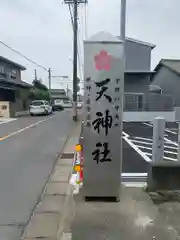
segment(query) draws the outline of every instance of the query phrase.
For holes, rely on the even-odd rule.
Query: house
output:
[[[125,73],[125,80],[124,91],[128,93],[145,93],[149,91],[149,87],[151,75],[153,74],[153,71],[151,71],[151,53],[155,46],[154,44],[149,43],[127,37],[125,43],[125,54],[126,58]]]
[[[3,101],[10,102],[11,106],[11,116],[15,115],[15,112],[23,111],[28,109],[30,100],[29,97],[29,91],[31,88],[33,86],[21,80],[21,72],[26,70],[27,69],[23,66],[8,59],[1,56],[0,57],[0,101]]]
[[[174,100],[174,105],[180,107],[180,90],[179,92],[180,86],[180,59],[174,60],[176,59],[162,59],[158,64],[155,69],[155,73],[153,75],[151,79],[151,83],[152,85],[156,85],[161,88],[163,94],[165,94],[173,96]]]
[[[126,37],[125,44],[125,52],[126,60],[125,65],[124,88],[124,106],[125,110],[140,110],[144,108],[145,102],[147,102],[146,98],[149,93],[149,89],[150,81],[153,71],[151,71],[151,55],[152,51],[155,47],[155,45],[153,44],[142,41],[132,38]]]
[[[126,64],[125,67],[124,90],[124,109],[128,111],[171,111],[173,108],[173,100],[172,96],[170,96],[161,91],[158,87],[154,86],[150,86],[152,77],[153,77],[156,70],[152,71],[151,68],[151,55],[152,51],[155,47],[155,45],[150,43],[127,37],[126,36],[125,47]]]
[[[51,95],[52,103],[54,103],[54,100],[59,99],[66,100],[64,99],[69,99],[65,90],[63,89],[51,89]]]

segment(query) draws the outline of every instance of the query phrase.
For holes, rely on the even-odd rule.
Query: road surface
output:
[[[152,144],[153,132],[153,128],[152,124],[148,123],[138,122],[131,122],[127,123],[124,123],[123,130],[123,173],[147,173],[148,164],[152,161]],[[177,123],[166,123],[166,126],[164,138],[164,161],[177,161],[177,153],[178,127]]]
[[[71,119],[71,112],[69,110],[47,117],[23,117],[11,122],[0,124],[0,239],[7,240],[19,240],[22,231],[28,220],[48,178],[52,170],[57,157],[62,149],[66,139],[73,129],[74,124]]]

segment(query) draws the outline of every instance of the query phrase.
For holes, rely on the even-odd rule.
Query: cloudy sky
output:
[[[72,77],[72,27],[67,5],[63,4],[63,0],[0,0],[0,40],[11,46],[46,68],[52,67],[52,75],[67,75],[71,81]],[[126,36],[133,37],[156,44],[156,48],[152,51],[152,69],[161,58],[180,58],[180,29],[179,31],[180,16],[179,12],[180,6],[180,0],[127,0],[127,17]],[[87,35],[88,37],[97,32],[103,30],[107,31],[115,35],[119,35],[120,29],[120,0],[89,0],[87,8]],[[37,68],[38,77],[43,78],[44,83],[48,84],[47,72],[37,67],[0,44],[0,54],[13,60],[27,67],[28,70],[23,74],[23,80],[31,83],[34,76],[34,69]],[[80,28],[79,40],[81,41],[80,46],[82,47],[82,39],[86,36],[85,32],[85,7],[81,6],[79,10],[80,21]],[[59,80],[54,78],[52,81],[54,87],[65,87]],[[82,48],[80,54],[83,55]]]

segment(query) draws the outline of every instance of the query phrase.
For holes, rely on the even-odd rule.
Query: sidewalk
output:
[[[180,202],[169,203],[168,202],[158,205],[154,204],[148,194],[141,188],[135,188],[122,186],[121,201],[116,203],[100,202],[85,202],[81,195],[75,197],[76,206],[75,209],[75,216],[70,230],[72,233],[72,240],[144,240],[176,240],[180,239]]]
[[[15,121],[17,119],[15,118],[6,118],[0,117],[0,124],[11,122],[11,121]]]
[[[67,218],[72,216],[70,206],[74,206],[71,203],[72,200],[73,188],[69,183],[69,179],[71,175],[72,171],[72,166],[74,158],[75,145],[79,142],[80,130],[80,123],[78,125],[69,139],[66,144],[63,153],[59,159],[51,176],[49,181],[46,186],[39,202],[36,207],[32,216],[24,232],[22,239],[30,240],[34,240],[39,238],[43,240],[43,239],[54,240],[60,239],[66,226],[71,219]]]

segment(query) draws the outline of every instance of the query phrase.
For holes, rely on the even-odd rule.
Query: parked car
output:
[[[61,99],[58,99],[54,100],[54,102],[52,106],[54,112],[55,111],[59,111],[60,109],[60,111],[64,109],[62,100]]]
[[[31,116],[38,115],[47,115],[52,114],[52,106],[47,102],[49,101],[41,100],[33,100],[35,101],[31,101],[33,102],[31,103],[29,111]]]

